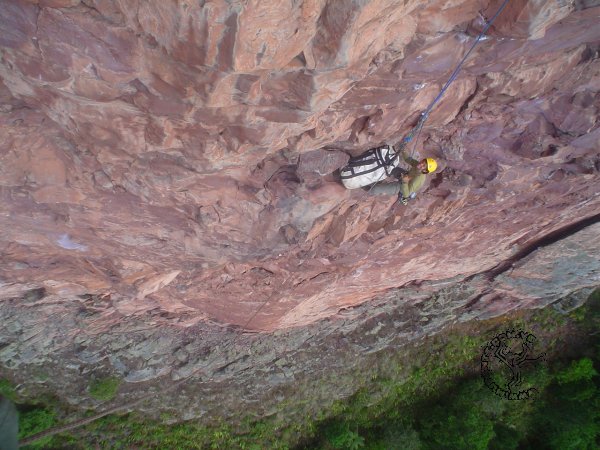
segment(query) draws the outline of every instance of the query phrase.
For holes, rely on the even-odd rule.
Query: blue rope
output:
[[[464,63],[481,39],[489,29],[492,24],[508,3],[509,0],[505,0],[498,10],[488,22],[482,31],[476,39],[469,50],[462,59],[457,66],[435,99],[430,104],[425,111],[421,115],[420,123],[416,126],[418,127],[417,138],[414,143],[413,149],[411,153],[411,157],[414,154],[419,135],[424,124],[428,118],[430,113],[433,108],[440,100],[450,85],[457,77]],[[408,142],[413,138],[411,137],[407,142]]]
[[[461,69],[463,64],[474,49],[478,43],[507,4],[509,0],[505,0],[501,6],[492,18],[487,24],[477,38],[469,50],[465,55],[456,68],[438,95],[431,103],[425,111],[423,115],[426,119],[434,106],[441,98],[450,85],[456,78]]]
[[[469,50],[462,59],[457,66],[435,99],[430,104],[424,112],[422,113],[418,123],[411,133],[402,139],[400,147],[401,149],[410,142],[416,134],[416,136],[410,156],[412,158],[415,152],[418,141],[423,127],[432,109],[442,97],[450,85],[457,77],[464,63],[495,20],[508,3],[509,0],[505,0],[491,19],[487,23],[483,30],[476,39]],[[380,179],[370,187],[369,191],[382,180]],[[394,156],[393,161],[399,156],[400,152],[398,151]]]

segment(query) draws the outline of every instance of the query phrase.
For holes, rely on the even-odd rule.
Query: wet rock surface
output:
[[[403,208],[389,199],[343,189],[332,173],[350,157],[381,143],[398,141],[416,122],[501,1],[403,1],[206,2],[34,1],[6,0],[0,9],[0,362],[12,373],[32,373],[34,367],[47,366],[57,377],[42,383],[75,404],[90,404],[82,379],[95,372],[117,373],[130,383],[182,379],[202,366],[203,389],[217,394],[227,385],[248,389],[247,404],[266,401],[264,386],[291,386],[298,377],[333,370],[348,358],[419,338],[455,321],[496,316],[515,308],[538,307],[599,284],[599,230],[593,219],[599,215],[600,8],[592,2],[511,1],[432,114],[415,148],[419,155],[437,157],[440,167],[414,202]],[[533,250],[549,234],[588,219],[587,227]],[[217,414],[199,400],[189,408],[193,417]],[[232,412],[240,391],[232,388],[222,403]],[[377,334],[366,333],[375,318],[383,324]],[[322,348],[339,346],[339,351],[322,355]]]

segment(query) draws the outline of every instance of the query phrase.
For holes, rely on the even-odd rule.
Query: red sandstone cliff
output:
[[[600,283],[598,216],[600,212],[600,59],[600,9],[589,1],[511,0],[431,116],[421,136],[417,152],[437,157],[441,165],[423,193],[407,207],[393,206],[394,200],[343,189],[330,173],[367,148],[402,137],[435,95],[501,1],[333,0],[257,1],[4,0],[0,5],[0,304],[3,365],[33,364],[76,343],[99,348],[108,336],[164,326],[175,336],[186,327],[229,324],[267,331],[316,323],[325,317],[347,317],[348,308],[362,304],[361,316],[404,286],[403,304],[416,305],[437,291],[460,285],[441,322],[494,315],[516,307],[536,306]],[[162,375],[183,376],[192,369],[152,368],[121,355],[112,359],[78,356],[78,363],[92,367],[100,361],[138,381]],[[568,244],[549,246],[545,253],[532,251],[575,232]],[[172,356],[174,346],[150,350]]]

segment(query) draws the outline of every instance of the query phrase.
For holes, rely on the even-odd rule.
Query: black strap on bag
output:
[[[392,172],[388,168],[393,166],[396,156],[390,146],[385,145],[370,150],[364,154],[356,157],[351,158],[347,165],[340,171],[340,179],[348,179],[368,174],[377,171],[383,167],[388,175]],[[358,170],[359,167],[370,165],[375,164],[375,165],[365,170]],[[386,155],[383,155],[383,149],[389,149]],[[343,172],[347,172],[349,170],[350,174],[344,175]]]

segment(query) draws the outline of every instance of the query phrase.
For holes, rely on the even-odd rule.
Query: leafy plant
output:
[[[49,409],[43,408],[33,408],[19,413],[19,439],[20,439],[45,430],[54,426],[57,422],[55,412]],[[51,448],[49,444],[52,440],[52,437],[47,437],[37,441],[29,446],[30,449],[44,449]]]
[[[586,357],[575,361],[572,361],[569,367],[559,372],[556,376],[557,384],[563,384],[577,382],[585,380],[590,380],[598,374],[594,368],[593,362],[590,358]]]
[[[17,400],[16,399],[16,393],[13,386],[8,379],[0,379],[0,395],[1,395],[13,401]]]
[[[356,450],[364,447],[365,441],[363,437],[358,432],[350,430],[348,424],[332,423],[326,431],[326,437],[331,446],[336,449]]]
[[[117,391],[120,384],[120,380],[115,377],[106,377],[108,378],[97,379],[93,380],[90,384],[89,389],[90,396],[96,399],[96,400],[105,401],[111,400],[115,396]]]

